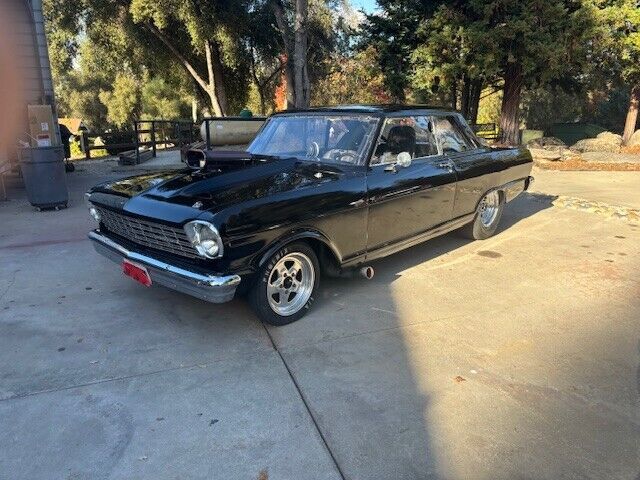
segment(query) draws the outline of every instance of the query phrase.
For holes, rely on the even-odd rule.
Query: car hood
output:
[[[98,185],[91,192],[119,196],[122,200],[122,209],[138,214],[147,216],[152,203],[158,216],[159,201],[168,207],[162,212],[170,216],[169,221],[181,221],[181,217],[193,217],[193,209],[214,212],[233,204],[265,197],[293,190],[310,187],[339,178],[343,173],[342,169],[338,166],[300,160],[295,158],[279,159],[254,158],[245,152],[237,152],[239,162],[236,166],[227,151],[223,161],[217,162],[215,156],[210,156],[206,167],[198,170],[162,171],[140,175]],[[252,162],[247,162],[247,158],[253,158]]]

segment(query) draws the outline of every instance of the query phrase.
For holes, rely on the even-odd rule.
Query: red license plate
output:
[[[125,259],[122,264],[124,274],[145,286],[149,287],[153,284],[150,276],[147,270],[144,266],[136,264]]]

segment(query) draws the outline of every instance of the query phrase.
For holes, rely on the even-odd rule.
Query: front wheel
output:
[[[481,200],[478,205],[475,216],[473,221],[461,229],[462,234],[468,238],[479,240],[487,239],[493,235],[497,229],[504,207],[504,203],[499,191],[495,190],[486,194]]]
[[[261,320],[272,325],[279,326],[291,323],[303,317],[313,304],[315,294],[319,286],[320,269],[316,254],[309,246],[303,243],[296,243],[286,246],[277,251],[262,268],[259,276],[249,296],[252,305]]]

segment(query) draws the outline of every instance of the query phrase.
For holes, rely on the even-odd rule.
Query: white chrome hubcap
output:
[[[484,227],[490,227],[493,223],[497,217],[500,205],[500,199],[499,195],[497,191],[492,191],[485,196],[481,201],[479,207],[479,214],[481,222]]]
[[[315,280],[315,274],[313,264],[307,256],[299,252],[295,252],[284,256],[276,264],[270,272],[267,285],[267,297],[270,306],[275,313],[282,316],[289,316],[295,314],[306,305],[313,291]]]

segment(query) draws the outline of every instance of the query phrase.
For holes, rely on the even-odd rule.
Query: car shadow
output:
[[[323,278],[321,291],[313,310],[302,320],[284,327],[267,327],[274,342],[295,379],[332,454],[346,478],[415,479],[449,478],[450,459],[441,459],[442,445],[438,445],[438,435],[430,424],[434,400],[429,386],[440,373],[433,373],[431,366],[433,353],[423,347],[430,344],[430,332],[418,324],[429,317],[428,309],[422,315],[419,308],[407,315],[407,304],[419,305],[419,301],[403,288],[401,294],[392,286],[402,272],[420,265],[427,265],[438,258],[468,245],[471,241],[452,232],[373,263],[376,273],[372,280]],[[523,197],[509,204],[498,233],[549,207],[551,202]],[[461,376],[452,373],[444,382],[455,384]]]
[[[385,258],[372,262],[375,269],[375,278],[371,281],[380,282],[390,282],[402,271],[415,266],[423,264],[468,245],[476,245],[481,248],[484,241],[474,241],[463,236],[460,232],[456,230],[424,242]],[[508,230],[523,220],[551,207],[556,196],[524,194],[507,204],[495,235],[499,235]],[[345,280],[327,278],[325,282],[341,284]],[[481,252],[488,256],[492,253]]]

